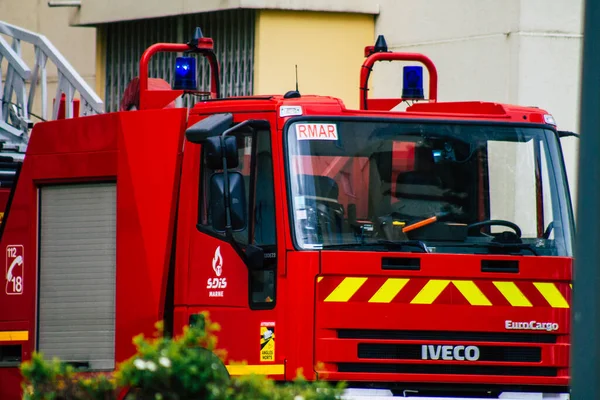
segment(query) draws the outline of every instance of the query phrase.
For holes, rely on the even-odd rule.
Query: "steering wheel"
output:
[[[554,227],[554,221],[551,221],[548,225],[542,237],[542,238],[548,240]]]
[[[329,223],[334,226],[335,226],[336,222],[334,215],[334,211],[333,213],[332,210],[327,207],[322,205],[322,204],[317,205],[315,212],[316,210],[318,217],[322,224],[323,223]]]
[[[316,202],[314,209],[317,215],[317,219],[319,222],[319,228],[324,236],[325,234],[325,228],[328,224],[330,230],[330,234],[334,235],[338,235],[342,233],[342,228],[341,224],[343,219],[343,209],[341,208],[333,207],[324,202]]]
[[[518,238],[521,238],[522,233],[520,228],[514,223],[509,221],[503,220],[486,220],[471,224],[467,226],[467,233],[476,228],[481,228],[485,226],[504,226],[509,228],[513,230]],[[496,236],[493,233],[492,236]]]

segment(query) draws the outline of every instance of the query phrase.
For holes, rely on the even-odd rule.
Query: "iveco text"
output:
[[[439,360],[440,358],[444,360],[457,360],[462,361],[466,360],[471,361],[477,361],[480,356],[479,348],[475,346],[466,346],[460,345],[456,346],[446,345],[443,346],[439,345],[422,345],[422,359],[425,360],[429,359],[434,360]]]

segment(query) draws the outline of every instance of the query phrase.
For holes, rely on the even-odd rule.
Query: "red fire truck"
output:
[[[211,41],[198,31],[188,44],[152,44],[140,58],[140,74],[122,111],[36,124],[8,204],[0,244],[5,253],[5,283],[0,298],[0,398],[19,398],[19,364],[37,350],[90,371],[109,371],[133,353],[132,337],[139,333],[152,334],[155,321],[165,320],[168,331],[176,335],[205,309],[222,328],[218,340],[232,361],[247,361],[247,365],[226,363],[232,376],[259,372],[278,380],[292,380],[300,367],[307,379],[347,380],[352,397],[370,395],[502,398],[569,398],[569,337],[574,221],[557,127],[551,115],[540,108],[481,102],[438,102],[437,71],[425,55],[389,52],[383,38],[366,48],[360,83],[360,110],[350,110],[337,98],[302,94],[296,89],[280,95],[222,98],[219,89],[219,68]],[[374,63],[381,61],[404,61],[402,99],[369,99],[367,86]],[[149,87],[148,62],[158,52],[178,52],[173,85]],[[210,93],[197,92],[197,59],[208,59],[212,76]],[[194,107],[174,107],[174,101],[180,96],[197,96]],[[410,102],[406,110],[391,110]]]

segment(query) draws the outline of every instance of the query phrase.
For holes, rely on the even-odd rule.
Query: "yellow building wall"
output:
[[[105,91],[106,81],[106,67],[107,69],[106,60],[107,32],[107,27],[102,25],[97,27],[96,32],[96,69],[95,90],[98,96],[104,101],[106,101],[105,97],[106,89]]]
[[[359,79],[361,67],[364,60],[364,46],[373,45],[375,40],[374,15],[342,13],[302,12],[261,10],[257,12],[255,41],[254,94],[282,94],[295,88],[295,65],[298,67],[299,92],[303,95],[313,94],[340,97],[348,108],[359,108]]]

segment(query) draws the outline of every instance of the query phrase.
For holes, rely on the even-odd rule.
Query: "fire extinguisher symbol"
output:
[[[22,245],[8,245],[6,252],[6,287],[5,291],[7,295],[20,295],[23,293],[24,285],[24,254]]]

